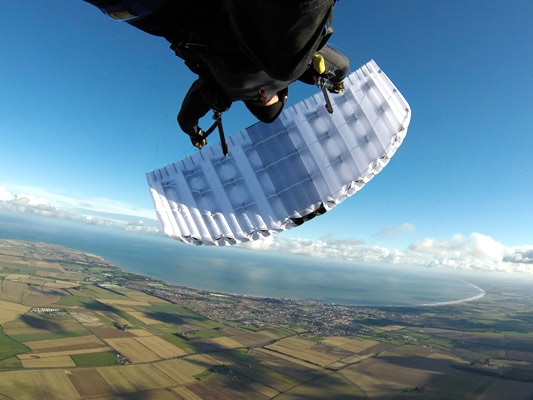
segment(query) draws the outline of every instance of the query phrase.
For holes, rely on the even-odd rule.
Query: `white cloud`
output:
[[[440,240],[429,238],[418,241],[410,245],[409,249],[414,252],[434,255],[437,259],[456,259],[461,260],[472,259],[495,260],[502,260],[505,246],[493,240],[490,236],[483,235],[478,233],[472,233],[469,237],[465,237],[459,234],[455,234],[451,238]]]
[[[115,226],[132,232],[157,233],[160,231],[156,226],[155,220],[152,225],[148,224],[141,220],[135,222],[131,222],[131,215],[125,215],[117,212],[117,214],[125,216],[121,219],[115,215],[108,218],[108,214],[97,215],[98,210],[91,210],[88,206],[84,209],[80,208],[67,207],[67,209],[55,207],[45,198],[36,196],[32,194],[19,193],[15,196],[4,187],[0,185],[0,208],[22,213],[38,215],[60,219],[78,221],[89,225],[108,226]],[[126,203],[105,201],[105,199],[97,199],[102,203],[109,205],[113,205],[111,209],[125,211],[118,205]],[[61,196],[51,196],[57,199],[61,199],[60,203],[82,204],[81,202]],[[107,207],[108,213],[111,208]],[[67,198],[67,202],[63,201]]]
[[[467,237],[457,234],[445,239],[428,238],[412,243],[407,250],[401,250],[366,244],[360,241],[352,239],[336,240],[331,236],[315,240],[277,236],[272,236],[265,239],[247,244],[243,247],[261,250],[275,251],[283,253],[304,255],[316,258],[339,259],[355,263],[374,263],[394,265],[413,265],[429,267],[451,267],[451,268],[489,271],[533,273],[533,246],[527,246],[507,248],[489,236],[477,233],[472,233]]]
[[[125,228],[126,231],[144,233],[159,233],[160,231],[161,230],[153,226],[149,226],[143,221],[141,220],[137,222],[129,222]]]
[[[397,238],[405,235],[410,234],[416,233],[416,228],[413,224],[407,223],[403,223],[402,225],[391,227],[386,228],[382,229],[376,233],[376,236],[387,238]]]
[[[533,264],[533,245],[526,245],[524,246],[517,246],[505,249],[503,260],[506,262],[517,263],[529,264]]]
[[[62,209],[69,210],[78,209],[98,212],[101,213],[109,213],[120,214],[155,220],[155,213],[153,209],[142,209],[134,206],[126,202],[114,200],[102,197],[93,197],[81,199],[74,198],[60,194],[51,192],[48,190],[36,187],[21,186],[15,185],[8,185],[8,187],[2,187],[7,193],[11,192],[24,193],[23,197],[31,197],[44,199],[55,206]],[[7,200],[2,198],[2,193],[0,188],[0,200]]]
[[[0,187],[0,201],[9,201],[14,199],[14,197],[5,187],[1,186]]]

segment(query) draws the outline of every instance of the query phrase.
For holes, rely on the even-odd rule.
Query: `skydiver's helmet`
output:
[[[271,105],[266,106],[257,102],[251,101],[244,101],[245,105],[252,114],[259,120],[266,123],[271,123],[276,120],[281,113],[287,100],[288,94],[288,88],[282,90],[277,93],[279,100],[275,103]]]

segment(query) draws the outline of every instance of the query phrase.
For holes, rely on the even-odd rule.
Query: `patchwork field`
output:
[[[276,301],[210,293],[172,286],[118,269],[97,256],[49,245],[0,240],[0,399],[194,400],[207,399],[336,399],[531,399],[533,395],[533,303],[529,289],[486,287],[489,296],[472,303],[426,309],[354,309],[355,316],[342,318],[343,332],[350,320],[355,331],[348,335],[332,331],[335,321],[333,309],[329,309],[325,329],[317,321],[322,317],[321,304],[295,304],[287,321],[276,323],[269,321],[285,310]],[[300,326],[294,317],[303,310],[309,312],[318,307],[312,318]],[[242,317],[251,304],[254,310],[253,324]],[[261,310],[266,310],[267,322],[260,321]]]

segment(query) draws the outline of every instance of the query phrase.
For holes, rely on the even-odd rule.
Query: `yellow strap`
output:
[[[322,74],[326,72],[325,61],[323,57],[319,54],[315,54],[312,59],[313,65],[313,69],[320,74]]]

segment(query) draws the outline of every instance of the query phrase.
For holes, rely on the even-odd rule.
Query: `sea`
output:
[[[166,237],[122,231],[118,228],[89,225],[74,221],[0,210],[0,238],[44,242],[76,249],[101,256],[118,267],[178,285],[217,292],[265,297],[319,300],[331,304],[366,306],[419,306],[447,304],[482,297],[485,292],[482,288],[471,283],[463,276],[445,271],[427,268],[406,266],[360,265],[339,261],[314,259],[309,257],[289,255],[238,248],[199,247],[186,245]]]

